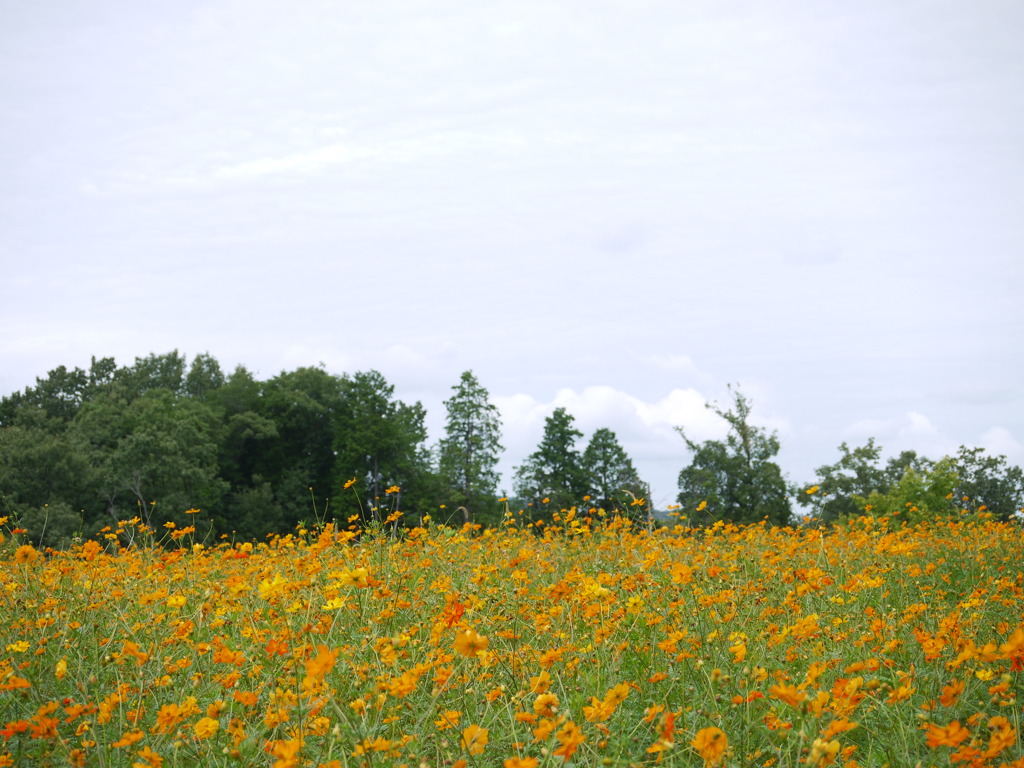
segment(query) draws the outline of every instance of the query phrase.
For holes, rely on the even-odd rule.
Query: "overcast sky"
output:
[[[122,365],[153,352],[212,353],[227,370],[242,363],[262,378],[321,361],[333,374],[378,368],[403,399],[427,406],[432,441],[441,435],[445,400],[464,369],[472,369],[503,411],[506,472],[535,448],[550,410],[565,405],[587,436],[601,425],[616,431],[660,504],[674,500],[676,474],[689,460],[676,425],[698,440],[724,434],[704,402],[728,403],[728,382],[753,398],[757,422],[780,433],[780,463],[793,481],[809,481],[816,466],[837,460],[837,445],[876,437],[889,454],[911,447],[936,458],[964,444],[981,445],[1024,465],[1024,53],[1024,4],[1010,0],[862,2],[685,0],[272,2],[268,0],[0,2],[0,394],[19,390],[58,365],[87,367],[91,356],[114,356]]]

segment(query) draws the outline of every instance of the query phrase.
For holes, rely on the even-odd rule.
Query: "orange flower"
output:
[[[171,731],[183,718],[180,708],[176,703],[162,705],[157,714],[156,723],[153,729],[155,733],[165,733]]]
[[[662,755],[661,753],[674,747],[674,723],[675,717],[673,712],[669,711],[662,718],[660,729],[659,739],[651,746],[647,748],[646,753],[657,754],[657,762],[661,761]]]
[[[966,728],[962,727],[959,721],[954,721],[947,726],[929,725],[928,727],[927,746],[934,748],[941,746],[946,746],[955,747],[968,738],[970,734]]]
[[[295,739],[271,741],[270,750],[272,756],[276,758],[272,768],[296,768],[299,764],[300,754],[303,744],[302,739],[298,738]]]
[[[144,738],[144,732],[138,730],[123,734],[120,740],[117,741],[112,744],[113,747],[126,747],[136,743]]]
[[[462,617],[465,611],[465,606],[456,599],[446,611],[447,615],[445,619],[446,626],[450,628],[456,624]]]
[[[503,761],[503,768],[536,768],[540,762],[535,758],[529,757],[527,758],[512,757]]]
[[[985,758],[993,758],[1007,748],[1013,745],[1016,740],[1016,733],[1013,724],[1006,718],[1002,716],[995,716],[990,718],[987,724],[990,734],[989,744],[985,752]]]
[[[569,721],[558,730],[555,734],[560,746],[553,751],[554,755],[562,757],[563,761],[567,761],[574,753],[577,749],[579,745],[585,742],[585,737],[577,726],[573,721]]]
[[[137,753],[137,757],[143,762],[133,762],[133,768],[161,768],[164,759],[157,753],[153,751],[150,747],[146,746]]]
[[[957,702],[965,687],[964,681],[959,680],[955,680],[941,689],[941,695],[939,701],[942,706],[947,707],[951,707]]]
[[[258,702],[258,696],[255,692],[247,691],[235,691],[232,695],[233,700],[246,707],[254,707]]]
[[[780,684],[769,687],[769,692],[772,696],[797,709],[806,698],[806,693],[798,690],[795,686]]]
[[[316,680],[322,679],[329,673],[336,663],[339,652],[339,649],[332,650],[323,644],[317,647],[317,654],[314,658],[307,659],[304,663],[307,677]]]
[[[461,712],[456,710],[448,710],[443,712],[438,720],[434,721],[436,727],[440,730],[446,730],[457,726],[461,717]]]
[[[487,637],[478,634],[473,630],[466,630],[458,634],[453,647],[460,654],[467,657],[475,657],[478,653],[487,650],[489,642]]]
[[[706,766],[716,766],[722,761],[728,747],[728,740],[725,733],[717,727],[708,727],[699,731],[690,743],[704,761]]]
[[[463,730],[462,735],[463,745],[470,755],[476,756],[482,754],[489,740],[489,731],[474,724],[469,726]]]
[[[559,700],[557,695],[552,693],[545,693],[536,697],[533,703],[533,711],[538,715],[548,717],[554,717],[557,712],[559,704]]]
[[[1011,660],[1011,671],[1020,671],[1024,670],[1024,627],[1018,627],[1012,634],[1008,641],[999,647],[999,651],[1005,656],[1003,657]]]
[[[101,551],[101,546],[96,540],[89,540],[82,545],[81,554],[86,561],[94,561]]]
[[[546,671],[542,671],[540,675],[530,678],[530,691],[534,693],[545,693],[550,686],[551,682],[550,674]]]

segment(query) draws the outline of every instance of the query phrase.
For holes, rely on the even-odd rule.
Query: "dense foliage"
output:
[[[496,467],[502,451],[500,417],[487,392],[470,370],[463,373],[446,402],[445,435],[428,446],[423,405],[397,399],[392,385],[377,371],[335,375],[319,367],[304,367],[260,381],[242,366],[225,375],[216,359],[205,353],[188,362],[178,351],[136,359],[132,365],[119,367],[112,358],[93,359],[88,370],[57,368],[25,390],[0,398],[0,513],[17,520],[37,544],[60,547],[105,525],[137,516],[145,525],[186,524],[185,510],[202,508],[204,531],[248,541],[287,531],[312,516],[380,522],[389,488],[403,511],[449,521],[498,525],[502,509]],[[934,462],[908,451],[884,463],[875,441],[851,450],[844,442],[838,462],[819,468],[815,494],[788,485],[776,461],[780,446],[777,436],[751,423],[751,402],[736,390],[729,408],[709,405],[728,429],[725,439],[696,443],[680,430],[690,461],[680,471],[678,500],[692,524],[708,525],[717,521],[787,523],[793,521],[792,499],[823,523],[870,510],[874,515],[899,511],[911,517],[958,514],[961,509],[984,507],[1002,521],[1012,518],[1024,501],[1024,472],[977,448],[961,448],[958,454]],[[584,448],[572,414],[559,407],[547,417],[539,446],[516,468],[511,505],[544,522],[579,503],[586,513],[618,510],[650,525],[669,511],[652,509],[648,489],[615,434],[605,427],[594,431]],[[351,480],[358,480],[362,495],[357,499],[339,492]]]

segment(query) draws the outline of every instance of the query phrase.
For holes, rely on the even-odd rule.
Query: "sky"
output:
[[[241,363],[261,378],[321,362],[333,374],[379,369],[403,400],[425,404],[432,442],[443,434],[444,402],[463,370],[472,370],[503,413],[505,481],[540,441],[546,416],[565,406],[586,438],[599,426],[615,430],[660,505],[674,501],[677,474],[690,460],[677,425],[696,441],[722,438],[725,427],[704,404],[728,405],[732,383],[754,402],[754,422],[780,437],[779,463],[794,484],[812,481],[814,468],[838,460],[838,446],[876,438],[888,456],[912,448],[934,458],[976,444],[1024,465],[1024,215],[1024,5],[1010,0],[821,2],[817,0],[312,1],[214,0],[3,3],[0,13],[0,394],[20,390],[59,365],[87,367],[93,355],[128,364],[151,353],[213,354],[228,371]]]

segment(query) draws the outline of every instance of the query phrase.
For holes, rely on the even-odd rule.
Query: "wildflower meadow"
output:
[[[680,515],[658,527],[582,507],[562,510],[540,527],[521,513],[507,512],[503,525],[451,527],[423,518],[400,525],[401,512],[365,529],[357,519],[310,524],[260,543],[198,540],[203,512],[191,510],[196,524],[152,530],[135,518],[64,551],[40,550],[25,542],[13,521],[4,520],[0,575],[0,765],[157,768],[175,766],[271,766],[275,768],[538,766],[1024,766],[1020,740],[1024,673],[1024,536],[1018,523],[996,521],[983,512],[906,524],[898,516],[852,517],[828,527],[727,524],[691,528]]]

